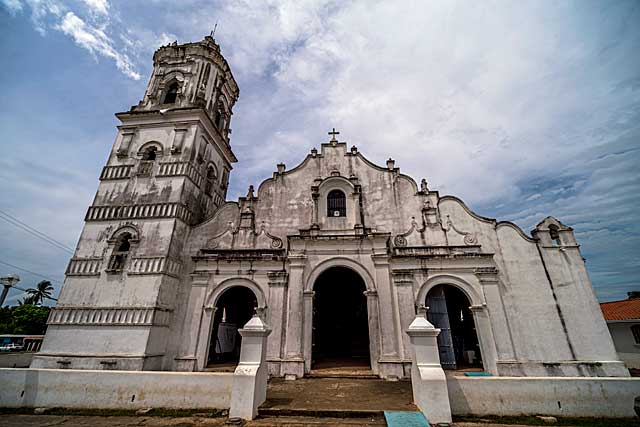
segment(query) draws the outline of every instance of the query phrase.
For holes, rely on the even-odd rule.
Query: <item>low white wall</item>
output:
[[[29,352],[18,352],[14,353],[0,353],[0,368],[25,368],[29,367],[33,357],[35,353]]]
[[[108,409],[135,409],[151,407],[160,408],[182,408],[186,409],[205,408],[214,408],[225,409],[229,408],[233,377],[233,373],[202,373],[78,370],[34,369],[0,369],[0,407],[54,407]]]
[[[523,415],[546,415],[580,417],[635,417],[634,406],[634,398],[640,395],[640,378],[563,377],[463,377],[454,376],[447,379],[448,391],[453,415],[496,415],[500,416]]]

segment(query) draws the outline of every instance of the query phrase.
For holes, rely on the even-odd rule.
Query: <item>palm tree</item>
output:
[[[47,280],[43,280],[36,285],[36,288],[31,288],[27,289],[27,293],[30,295],[30,299],[35,306],[41,303],[46,299],[51,299],[51,293],[54,289],[51,283]]]
[[[17,306],[28,305],[33,305],[34,301],[33,296],[27,296],[29,297],[25,297],[21,300],[18,300],[17,304],[19,305]]]

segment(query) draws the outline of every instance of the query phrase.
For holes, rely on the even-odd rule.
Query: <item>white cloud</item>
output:
[[[0,0],[0,3],[8,10],[11,15],[14,15],[23,10],[23,6],[20,0]]]
[[[449,2],[317,1],[269,1],[171,2],[155,1],[152,8],[131,1],[104,6],[108,14],[95,12],[90,17],[64,9],[52,0],[29,0],[35,18],[58,8],[58,28],[93,54],[114,58],[123,72],[139,76],[128,57],[151,65],[153,50],[163,44],[199,40],[219,21],[216,36],[240,86],[241,97],[234,110],[232,145],[240,161],[233,170],[230,198],[245,194],[247,186],[270,176],[280,160],[293,168],[311,148],[328,139],[327,130],[334,126],[341,131],[341,139],[358,146],[365,156],[381,164],[391,155],[402,170],[417,179],[427,177],[431,188],[459,196],[481,213],[516,221],[528,229],[549,213],[574,227],[602,263],[590,262],[591,271],[609,271],[601,253],[621,243],[631,255],[638,249],[638,200],[632,195],[640,194],[636,168],[630,165],[628,149],[640,139],[640,76],[638,12],[632,1],[599,5],[581,2],[543,3],[532,1]]]
[[[102,29],[89,25],[72,12],[67,12],[64,16],[61,21],[55,28],[72,37],[77,45],[87,50],[94,55],[98,54],[115,60],[117,68],[126,75],[136,80],[140,80],[140,74],[135,71],[135,67],[128,57],[128,56],[117,51],[113,46],[113,42]]]
[[[86,4],[92,12],[103,15],[107,15],[110,6],[108,0],[82,0],[82,2]]]
[[[108,14],[110,6],[108,0],[81,0],[88,8],[92,18],[92,23],[88,23],[68,8],[67,4],[57,0],[24,0],[31,10],[31,20],[35,29],[44,37],[48,28],[54,28],[72,37],[77,45],[87,50],[97,58],[97,54],[114,60],[118,69],[134,80],[140,79],[140,74],[136,71],[135,66],[126,53],[120,51],[111,37],[107,33],[110,21]],[[18,0],[0,0],[13,16],[23,10],[23,3]],[[119,38],[124,42],[123,50],[130,49],[136,44],[123,34]]]
[[[36,30],[43,36],[46,34],[46,26],[45,19],[48,15],[52,15],[58,18],[66,8],[55,0],[25,0],[31,10],[31,20]]]

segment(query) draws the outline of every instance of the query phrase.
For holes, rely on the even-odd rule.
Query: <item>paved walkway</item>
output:
[[[48,415],[0,415],[0,425],[4,427],[52,427],[57,426],[68,427],[187,427],[224,426],[226,420],[222,418],[209,418],[187,417],[174,418],[170,417],[120,416],[70,416]],[[318,426],[353,426],[376,427],[386,426],[385,420],[353,419],[346,419],[326,418],[318,419],[303,417],[285,417],[281,418],[271,418],[254,420],[245,424],[246,427],[289,427]],[[472,423],[456,423],[454,427],[524,427],[500,424]]]

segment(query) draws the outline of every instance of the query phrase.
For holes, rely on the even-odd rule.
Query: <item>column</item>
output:
[[[397,297],[400,320],[400,332],[406,331],[416,315],[414,295],[413,294],[413,285],[414,281],[413,272],[409,271],[397,270],[399,271],[392,271],[392,277]],[[411,345],[408,335],[401,333],[400,339],[402,343],[401,349],[402,359],[411,359]]]
[[[206,358],[206,351],[208,343],[208,339],[205,335],[210,330],[210,324],[205,324],[205,310],[203,310],[205,296],[208,283],[208,274],[201,275],[192,275],[191,280],[191,289],[186,311],[187,315],[183,330],[181,347],[176,360],[176,370],[183,371],[192,371],[203,368],[207,361],[197,360],[196,353],[200,350],[205,349],[205,355],[201,357]],[[204,346],[202,340],[207,342]]]
[[[487,306],[487,315],[489,319],[491,328],[495,333],[493,337],[495,344],[498,360],[516,360],[511,333],[507,320],[502,299],[499,288],[499,283],[497,275],[497,270],[494,268],[487,269],[476,269],[476,276],[478,277],[483,290]]]
[[[269,312],[269,319],[268,321],[272,328],[273,332],[268,341],[267,354],[268,361],[280,361],[283,339],[285,307],[286,292],[288,287],[288,273],[285,271],[271,271],[267,273],[269,290],[268,300]]]
[[[498,375],[498,372],[496,362],[497,357],[496,350],[495,341],[491,325],[486,306],[481,305],[479,306],[471,306],[470,309],[473,313],[475,326],[483,363],[485,371],[489,372],[493,375]]]
[[[312,355],[313,325],[313,299],[315,292],[311,290],[304,291],[304,334],[303,339],[304,369],[305,372],[310,372],[311,368]]]
[[[288,257],[290,264],[290,271],[288,293],[288,303],[285,342],[285,362],[283,365],[283,372],[286,377],[293,378],[302,377],[304,374],[304,360],[302,351],[303,335],[303,324],[304,308],[303,293],[304,289],[303,278],[303,273],[306,262],[306,256],[302,254],[293,254]]]
[[[374,374],[379,375],[378,361],[380,357],[380,350],[381,332],[379,322],[379,314],[378,293],[374,290],[370,290],[363,292],[367,298],[367,306],[369,330],[371,367]]]
[[[385,308],[379,311],[381,339],[381,354],[380,361],[383,362],[387,359],[396,362],[398,361],[398,354],[397,331],[395,319],[395,312],[392,296],[389,275],[389,268],[388,255],[377,254],[372,256],[375,267],[375,278],[379,301],[379,306]]]

